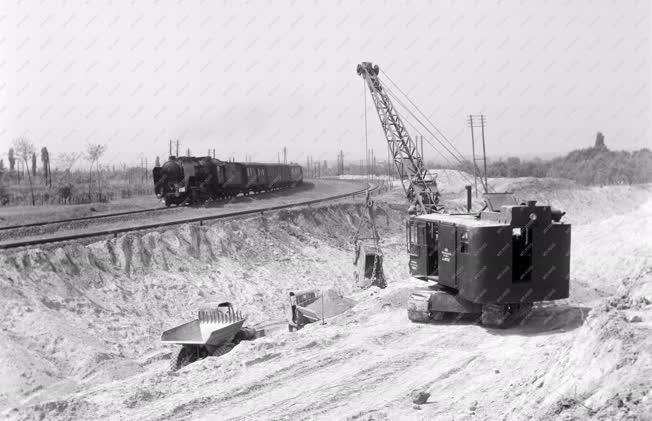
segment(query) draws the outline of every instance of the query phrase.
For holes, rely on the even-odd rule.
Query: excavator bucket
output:
[[[353,300],[342,296],[334,290],[328,290],[321,294],[317,291],[299,292],[296,293],[297,303],[294,315],[290,310],[288,316],[288,321],[290,326],[294,329],[299,329],[307,324],[330,318],[340,314],[352,308],[357,303]]]
[[[365,210],[353,238],[355,251],[354,264],[357,268],[354,272],[355,283],[361,288],[367,288],[374,285],[383,289],[387,286],[383,270],[383,256],[380,247],[380,237],[376,226],[375,217],[374,201],[371,198],[370,191],[367,190],[365,201]]]
[[[198,318],[192,321],[163,332],[161,339],[163,343],[168,343],[186,345],[203,345],[218,346],[232,341],[236,334],[241,330],[242,326],[246,319],[239,311],[234,311],[230,303],[222,303],[217,306],[208,306],[199,310]]]
[[[359,255],[357,259],[357,267],[354,273],[358,287],[363,288],[367,288],[374,285],[384,289],[387,285],[383,270],[383,255],[380,249],[374,245],[366,244],[361,244],[359,248]]]

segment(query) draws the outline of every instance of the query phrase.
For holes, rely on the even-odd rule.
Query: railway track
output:
[[[176,209],[182,209],[182,207],[178,207],[159,207],[126,211],[96,215],[63,219],[48,221],[40,221],[24,224],[5,226],[0,226],[0,232],[14,230],[52,225],[63,224],[74,222],[98,220],[100,219],[141,214],[152,212],[169,211],[173,211]],[[233,198],[229,198],[227,199],[214,200],[212,203],[225,203]]]
[[[0,227],[0,231],[16,230],[20,229],[52,225],[91,220],[95,220],[107,218],[152,212],[173,210],[178,208],[156,207],[158,208],[152,208],[127,211],[82,217],[71,218],[49,221],[42,221],[25,224],[5,226]]]
[[[55,235],[41,238],[1,241],[0,248],[5,250],[37,245],[70,241],[95,237],[110,236],[116,236],[123,233],[155,229],[170,226],[197,223],[201,225],[206,221],[244,216],[283,209],[320,203],[365,194],[367,187],[356,191],[315,199],[306,200],[293,203],[273,206],[222,213],[218,214],[201,216],[177,220],[143,224],[136,226],[111,228],[63,235]],[[65,220],[42,222],[9,227],[3,227],[3,230],[12,228],[16,229],[53,224],[105,218],[130,214],[150,212],[154,210],[171,210],[168,208],[154,208],[110,214],[96,215],[89,217],[73,218]],[[378,186],[370,186],[371,191],[377,190]]]

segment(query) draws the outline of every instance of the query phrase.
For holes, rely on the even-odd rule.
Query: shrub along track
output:
[[[70,241],[110,235],[115,237],[119,234],[134,231],[148,230],[175,225],[191,223],[197,223],[201,224],[205,221],[243,216],[299,206],[303,206],[355,196],[366,193],[367,188],[358,183],[343,182],[346,192],[307,200],[300,200],[279,205],[261,206],[244,206],[245,209],[221,213],[210,212],[201,216],[178,218],[154,222],[117,226],[91,228],[86,227],[82,230],[74,226],[68,228],[69,233],[60,233],[66,224],[92,221],[136,215],[148,217],[153,213],[163,210],[181,210],[185,208],[159,208],[145,209],[54,221],[48,221],[6,227],[2,227],[0,231],[8,232],[0,242],[0,249],[13,249],[30,246]],[[34,227],[40,227],[50,231],[45,235],[25,234],[24,230]],[[377,186],[370,189],[375,190]]]

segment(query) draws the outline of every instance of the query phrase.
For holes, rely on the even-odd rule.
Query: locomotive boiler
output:
[[[179,157],[171,156],[164,164],[153,169],[153,178],[157,197],[164,201],[166,206],[188,204],[199,204],[208,201],[234,197],[240,194],[247,195],[271,191],[284,188],[295,187],[303,182],[302,168],[298,165],[290,164],[277,164],[230,162],[222,161],[209,157]]]

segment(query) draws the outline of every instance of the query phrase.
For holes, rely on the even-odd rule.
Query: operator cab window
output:
[[[461,234],[460,239],[460,253],[468,254],[469,252],[469,235],[468,231],[465,231]]]
[[[407,242],[408,242],[407,246],[409,254],[418,254],[417,249],[418,251],[418,228],[416,224],[413,224],[408,221],[406,225],[407,233]]]

